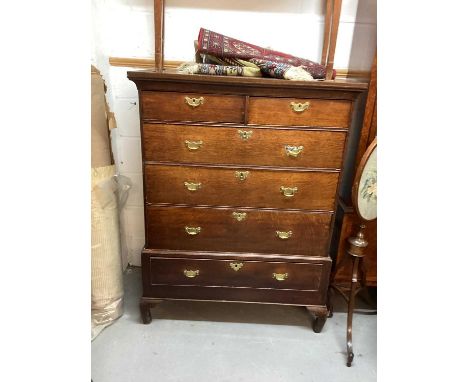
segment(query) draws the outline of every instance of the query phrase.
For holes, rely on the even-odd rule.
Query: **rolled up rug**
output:
[[[268,72],[270,73],[273,66],[285,69],[289,69],[286,65],[292,67],[301,68],[308,72],[315,79],[325,79],[326,75],[326,67],[312,61],[269,49],[264,48],[232,38],[200,27],[198,38],[198,53],[207,55],[221,61],[225,60],[228,65],[237,65],[236,62],[240,60],[246,60],[255,63],[252,59],[263,60],[264,67],[269,67]],[[335,78],[336,73],[334,69],[332,78]],[[266,74],[263,69],[262,74]],[[285,78],[276,76],[272,77]],[[278,64],[285,64],[283,66]]]

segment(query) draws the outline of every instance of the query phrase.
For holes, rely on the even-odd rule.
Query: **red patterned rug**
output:
[[[324,66],[309,60],[297,57],[280,52],[264,48],[245,42],[202,28],[199,30],[198,43],[198,54],[206,55],[210,64],[238,66],[246,66],[244,60],[254,64],[259,67],[263,75],[272,77],[285,78],[284,73],[292,67],[301,68],[308,72],[315,79],[324,79],[326,75],[326,69]],[[334,70],[332,79],[337,74]]]

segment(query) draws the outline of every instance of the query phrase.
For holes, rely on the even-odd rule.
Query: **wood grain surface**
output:
[[[348,127],[351,108],[351,102],[334,100],[306,99],[250,97],[248,124],[269,125],[310,126],[333,127]],[[291,106],[292,103],[309,104],[308,108],[301,112],[295,112]]]
[[[345,131],[312,131],[284,129],[233,127],[176,125],[160,124],[143,124],[144,159],[148,161],[162,161],[188,163],[201,163],[253,165],[287,167],[327,168],[337,169],[341,167],[342,157],[346,136]],[[301,146],[304,148],[297,157],[287,155],[286,146]],[[190,150],[186,142],[202,142],[198,149]],[[242,139],[239,130],[252,132],[250,139]]]
[[[353,103],[360,98],[367,88],[367,84],[353,81],[291,81],[262,78],[237,78],[218,76],[182,75],[170,70],[128,72],[128,78],[136,83],[139,94],[144,180],[146,245],[142,252],[143,320],[148,323],[148,304],[164,299],[227,301],[304,305],[317,312],[326,311],[326,302],[331,263],[329,252],[330,231],[336,205],[336,195]],[[297,157],[286,155],[285,145],[304,147]],[[290,102],[310,104],[301,112],[294,112]],[[281,186],[298,189],[289,199],[281,192]],[[189,150],[185,141],[202,141],[198,148]],[[198,105],[190,106],[186,99],[204,98]],[[159,64],[163,48],[160,40],[156,45]],[[278,238],[276,231],[293,233],[286,239]],[[185,228],[200,228],[196,235],[188,235]],[[238,130],[249,131],[247,139],[242,139]],[[281,281],[273,273],[287,276]]]
[[[229,252],[248,252],[320,256],[324,257],[328,256],[328,248],[329,232],[332,213],[312,213],[243,209],[221,208],[162,207],[148,206],[146,211],[147,221],[147,248]],[[192,227],[201,227],[200,232],[196,235],[189,235],[185,230],[185,226]],[[286,232],[293,232],[288,239],[280,239],[275,231]]]
[[[166,300],[188,300],[229,302],[237,302],[267,304],[278,304],[303,306],[312,305],[316,305],[326,309],[326,289],[315,291],[294,290],[259,288],[235,287],[189,286],[155,285],[144,284],[142,301],[147,297]]]
[[[319,210],[330,211],[334,209],[337,186],[339,176],[339,172],[299,171],[241,168],[165,165],[147,164],[145,168],[145,188],[146,202],[153,204],[159,203],[197,205],[245,207]],[[298,188],[292,197],[285,197],[280,187]],[[195,191],[188,190],[184,182],[200,183],[200,188]],[[235,175],[239,172],[244,173],[248,172],[246,180],[241,180]]]
[[[260,288],[287,289],[317,291],[320,287],[324,266],[324,262],[311,263],[305,262],[294,263],[288,262],[246,261],[241,262],[226,260],[197,259],[152,257],[150,261],[151,285],[169,285],[188,286],[192,285],[213,286],[226,286]],[[274,277],[274,273],[283,275],[287,274],[286,279],[279,281]],[[194,277],[187,277],[184,272],[198,272]],[[232,268],[231,264],[242,265],[237,271]]]
[[[142,103],[143,115],[143,119],[151,119],[167,121],[197,121],[220,122],[232,122],[240,123],[244,121],[244,106],[245,98],[243,97],[228,95],[218,95],[199,93],[154,92],[149,92],[145,91],[141,93],[140,103]],[[190,106],[186,101],[186,97],[199,99],[203,96],[203,103],[195,107]]]
[[[282,282],[292,280],[293,274],[297,276],[296,269],[300,272],[299,268],[304,267],[304,262],[308,268],[306,273],[310,274],[321,268],[320,274],[316,274],[314,278],[320,280],[318,290],[286,289],[286,286],[281,287],[266,287],[262,286],[258,288],[253,287],[232,285],[228,286],[194,285],[183,286],[173,285],[155,285],[154,282],[161,272],[151,264],[154,260],[168,258],[163,252],[156,255],[143,252],[142,260],[143,297],[174,299],[207,300],[216,301],[236,301],[266,303],[273,303],[293,305],[310,305],[325,306],[329,276],[331,267],[331,260],[327,258],[318,260],[289,262],[261,260],[257,263],[271,263],[265,268],[255,268],[266,275],[271,272],[280,273],[287,270],[291,271],[291,277]],[[310,288],[310,284],[316,286],[316,281],[305,279],[302,283],[296,284],[301,288]],[[209,257],[197,258],[181,256],[179,259],[196,261],[202,259],[213,260]],[[226,262],[219,262],[217,266],[222,266],[224,271],[227,265],[230,270],[234,272]],[[270,282],[275,286],[276,281],[271,274]],[[175,273],[182,272],[186,269],[175,268]],[[289,268],[283,268],[287,264],[296,264]],[[237,272],[248,269],[243,267]],[[235,263],[240,260],[233,259]],[[184,263],[186,265],[195,263]],[[225,259],[230,263],[230,259]],[[216,284],[212,282],[208,284]],[[253,279],[253,274],[250,274]]]

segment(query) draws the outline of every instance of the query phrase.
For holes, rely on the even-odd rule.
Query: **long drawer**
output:
[[[212,301],[251,302],[265,304],[280,304],[304,306],[325,305],[326,301],[326,296],[327,284],[323,283],[320,290],[316,290],[312,291],[308,290],[282,289],[253,288],[221,286],[216,287],[210,286],[198,286],[194,285],[184,286],[162,285],[143,285],[143,295],[158,299],[191,300]],[[147,272],[145,265],[142,271]],[[327,278],[323,274],[322,278]]]
[[[155,92],[143,91],[140,96],[143,112],[143,120],[182,121],[228,122],[237,123],[242,123],[244,119],[245,98],[241,96],[205,94],[166,92]]]
[[[339,172],[301,171],[254,169],[241,169],[222,167],[183,166],[175,165],[158,165],[150,164],[145,166],[146,203],[153,203],[246,207],[321,210],[330,211],[334,209],[336,190],[339,176]]]
[[[346,132],[312,131],[281,129],[220,127],[158,124],[143,124],[144,158],[148,161],[160,161],[190,163],[204,163],[294,167],[325,168],[341,168],[342,156],[346,136]]]
[[[347,101],[339,100],[302,99],[284,98],[251,97],[249,103],[248,123],[262,125],[281,125],[304,126],[337,127],[348,127],[351,109],[351,102]]]
[[[154,286],[160,285],[183,286],[224,286],[250,288],[290,289],[299,290],[318,291],[328,275],[330,263],[326,259],[314,262],[281,262],[277,261],[227,260],[180,258],[157,256],[152,256],[149,260],[150,276],[149,285]]]
[[[277,211],[223,208],[181,207],[162,207],[148,206],[146,210],[147,238],[147,248],[204,251],[266,253],[302,255],[328,257],[327,247],[332,213],[312,213]]]

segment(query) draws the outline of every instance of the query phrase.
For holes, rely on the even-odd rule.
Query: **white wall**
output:
[[[113,133],[113,146],[116,164],[120,173],[131,178],[133,183],[129,199],[122,215],[123,239],[123,261],[135,265],[140,265],[140,251],[144,244],[143,204],[140,141],[137,91],[135,85],[126,79],[126,72],[133,68],[111,67],[108,63],[108,57],[133,57],[142,58],[154,56],[153,0],[93,0],[93,30],[92,61],[102,73],[108,86],[108,101],[117,118],[117,129]],[[179,61],[193,60],[193,41],[197,38],[199,28],[203,27],[242,40],[320,62],[323,28],[324,0],[238,0],[234,2],[218,0],[166,0],[165,59]],[[343,0],[343,4],[335,58],[335,68],[355,70],[370,70],[376,44],[376,0]]]

